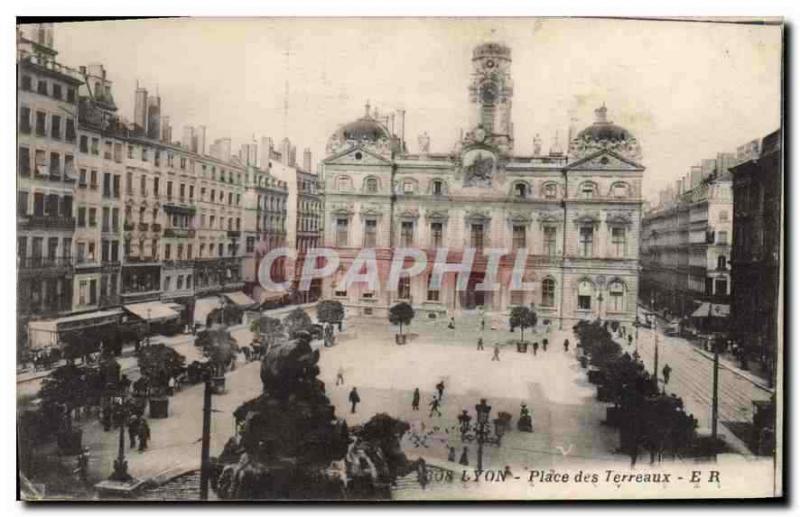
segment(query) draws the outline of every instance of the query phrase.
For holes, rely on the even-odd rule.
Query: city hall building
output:
[[[539,137],[533,140],[532,154],[515,156],[512,116],[513,82],[510,74],[511,52],[507,46],[487,42],[473,49],[472,78],[468,88],[472,117],[469,128],[450,154],[431,153],[427,133],[418,137],[418,153],[409,153],[404,136],[405,112],[382,118],[368,106],[363,117],[339,127],[330,138],[321,168],[325,189],[324,239],[326,247],[336,249],[341,261],[338,272],[323,280],[323,296],[341,300],[351,314],[382,315],[395,303],[406,300],[427,317],[439,317],[482,308],[488,312],[503,312],[516,305],[534,306],[539,318],[567,328],[578,320],[600,318],[629,324],[635,319],[639,263],[638,247],[641,207],[642,151],[634,135],[608,120],[605,106],[596,109],[596,122],[570,137],[566,151],[559,150],[558,141],[544,154]],[[447,273],[438,289],[431,288],[430,277],[439,248],[448,248],[447,264],[461,265],[465,249],[477,249],[465,289],[457,289],[457,272]],[[395,289],[387,282],[393,258],[399,248],[423,249],[429,261],[424,273],[401,278]],[[375,249],[380,280],[374,289],[364,282],[344,286],[344,276],[361,249]],[[518,250],[524,250],[521,267],[524,289],[509,288]],[[490,292],[479,288],[488,271],[500,287]],[[489,249],[508,249],[495,269]]]

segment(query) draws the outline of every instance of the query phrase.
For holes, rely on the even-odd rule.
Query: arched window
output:
[[[350,190],[350,186],[351,184],[349,176],[338,176],[337,179],[336,186],[338,191],[345,191]]]
[[[378,192],[378,182],[377,178],[372,177],[368,177],[365,182],[365,189],[367,193],[374,193]]]
[[[542,192],[544,199],[557,199],[557,184],[553,182],[549,182],[543,185]]]
[[[595,197],[596,193],[596,186],[592,181],[587,181],[582,183],[579,187],[578,192],[578,197],[581,199],[591,199]]]
[[[625,198],[629,196],[629,186],[625,183],[621,182],[619,183],[615,183],[612,187],[611,193],[613,198]]]
[[[593,285],[587,280],[583,280],[579,283],[578,290],[578,309],[583,310],[591,310],[591,302],[593,289]]]
[[[514,185],[514,195],[516,198],[523,199],[527,197],[527,185],[523,182],[519,182]]]
[[[555,306],[555,282],[552,278],[547,278],[542,281],[541,302],[542,307],[551,307]]]
[[[621,281],[615,280],[609,284],[610,305],[609,310],[613,312],[624,312],[625,308],[625,286]]]

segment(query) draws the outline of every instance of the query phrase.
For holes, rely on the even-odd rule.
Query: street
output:
[[[713,363],[708,354],[703,354],[687,340],[679,337],[667,336],[659,328],[658,333],[659,355],[659,371],[668,363],[672,370],[666,391],[682,397],[688,412],[692,413],[698,419],[700,429],[711,430],[711,418]],[[719,367],[719,422],[723,427],[727,424],[751,422],[752,418],[754,400],[769,400],[771,393],[766,389],[750,380],[744,375],[736,373],[732,364]],[[653,329],[639,328],[638,350],[647,370],[652,373],[654,362],[654,346]],[[631,353],[636,347],[635,343],[629,347],[626,340],[622,348]],[[640,320],[644,322],[643,311],[640,315]],[[730,439],[731,435],[720,429]],[[661,370],[658,378],[663,378]]]

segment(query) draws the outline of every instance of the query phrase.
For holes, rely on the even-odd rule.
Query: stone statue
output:
[[[429,153],[430,143],[430,138],[427,132],[425,132],[418,136],[419,150],[421,154],[426,155]]]
[[[533,155],[535,156],[539,156],[541,155],[541,151],[542,141],[540,136],[537,132],[533,140]]]
[[[490,186],[494,169],[494,156],[482,154],[477,154],[472,162],[464,168],[466,174],[465,183],[466,186]]]

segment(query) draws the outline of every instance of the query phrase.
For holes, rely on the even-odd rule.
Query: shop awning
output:
[[[237,292],[225,293],[223,294],[229,301],[240,307],[246,308],[255,305],[256,302],[241,291],[235,291]]]
[[[280,301],[289,294],[284,291],[268,291],[260,288],[254,293],[254,297],[258,300],[258,304],[261,305],[268,302],[275,301]]]
[[[166,303],[164,304],[179,314],[180,314],[185,310],[184,306],[178,303]]]
[[[207,317],[214,309],[221,309],[220,298],[215,296],[213,297],[209,297],[197,299],[194,306],[194,322],[204,325],[207,323]]]
[[[709,316],[714,317],[725,318],[730,315],[730,309],[729,305],[723,304],[712,304],[708,302],[704,302],[692,313],[692,317],[697,318],[704,318]]]
[[[125,310],[145,321],[156,322],[179,318],[179,313],[174,310],[167,305],[161,302],[146,302],[144,303],[133,304],[124,306]]]
[[[73,315],[51,320],[30,321],[28,325],[29,346],[35,349],[58,346],[60,332],[85,329],[98,326],[118,323],[118,317],[123,311],[119,308],[101,311],[96,311]]]

